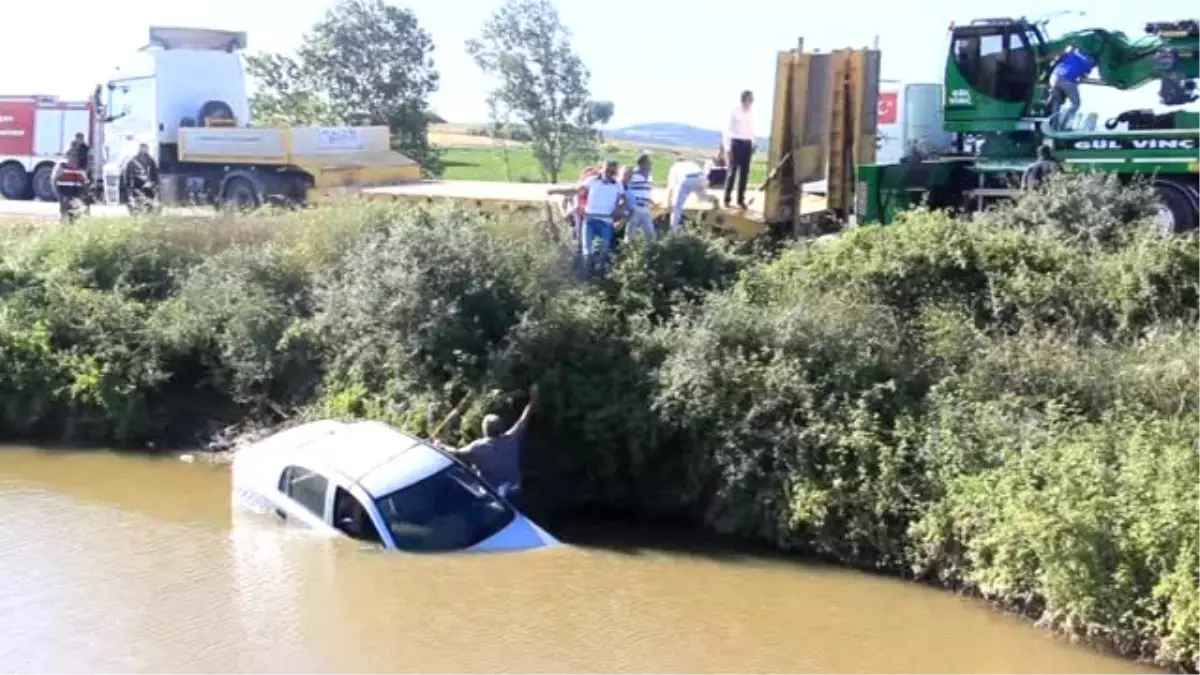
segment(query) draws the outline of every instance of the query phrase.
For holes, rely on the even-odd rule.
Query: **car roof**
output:
[[[325,473],[337,472],[352,482],[357,483],[373,497],[378,497],[416,482],[450,465],[453,461],[425,441],[380,422],[373,421],[347,422],[321,420],[300,425],[272,435],[239,452],[254,456],[254,460],[271,464],[279,470],[288,465],[298,465]]]

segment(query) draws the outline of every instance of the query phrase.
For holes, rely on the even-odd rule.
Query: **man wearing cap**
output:
[[[529,390],[529,400],[517,422],[507,429],[499,416],[491,414],[485,416],[482,423],[483,437],[458,450],[453,451],[459,458],[475,466],[481,476],[503,496],[507,497],[519,490],[521,485],[521,452],[525,432],[538,402],[538,391],[536,385]]]
[[[630,211],[625,230],[625,241],[632,241],[637,235],[644,235],[652,240],[656,234],[651,212],[653,187],[652,168],[652,161],[648,153],[643,152],[638,155],[635,167],[626,183],[626,202]]]

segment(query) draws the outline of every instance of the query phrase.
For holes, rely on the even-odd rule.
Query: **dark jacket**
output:
[[[149,183],[157,185],[159,181],[158,166],[152,157],[137,155],[128,161],[124,170],[124,179],[127,186],[138,188],[142,187]]]
[[[1022,189],[1030,189],[1039,184],[1051,175],[1060,169],[1059,164],[1053,160],[1043,159],[1027,168],[1022,178]]]

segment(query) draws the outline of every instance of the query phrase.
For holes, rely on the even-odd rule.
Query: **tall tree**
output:
[[[479,37],[468,41],[467,51],[484,73],[494,79],[497,85],[491,94],[527,128],[532,138],[530,145],[545,177],[556,183],[568,158],[587,153],[594,143],[595,133],[592,127],[588,86],[589,72],[571,47],[569,30],[562,23],[558,13],[549,0],[507,0],[485,23]]]
[[[248,58],[248,69],[260,88],[253,101],[255,115],[266,120],[292,124],[336,124],[357,123],[389,126],[394,148],[417,161],[431,174],[441,173],[440,157],[428,142],[429,107],[427,98],[437,90],[439,79],[431,55],[435,47],[429,34],[420,26],[414,12],[376,0],[339,0],[302,39],[295,57],[277,54],[260,54]]]
[[[591,123],[597,126],[597,138],[603,142],[603,136],[600,128],[608,124],[613,116],[615,107],[613,102],[609,101],[594,101],[589,104],[588,118]]]
[[[253,117],[258,124],[277,126],[332,125],[340,123],[326,97],[319,92],[318,87],[299,62],[295,58],[282,54],[264,53],[247,56],[247,70],[257,83],[257,90],[251,100]]]

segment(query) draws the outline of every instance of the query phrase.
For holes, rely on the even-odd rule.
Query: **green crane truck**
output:
[[[1159,196],[1162,227],[1176,233],[1196,229],[1200,218],[1200,196],[1197,191],[1200,114],[1190,111],[1130,110],[1109,120],[1097,130],[1095,116],[1077,126],[1051,124],[1056,103],[1050,99],[1052,69],[1061,55],[1072,46],[1095,60],[1098,79],[1083,82],[1129,91],[1158,79],[1160,104],[1171,107],[1195,102],[1200,43],[1197,20],[1149,23],[1144,37],[1133,39],[1121,32],[1093,28],[1048,39],[1042,23],[1007,18],[976,20],[967,25],[951,26],[950,44],[943,85],[943,121],[953,141],[934,152],[911,154],[896,164],[860,164],[856,171],[855,214],[858,223],[889,223],[900,210],[923,204],[971,212],[1017,194],[1024,171],[1036,161],[1040,146],[1046,146],[1064,170],[1110,172],[1125,178],[1142,176],[1150,180]]]

